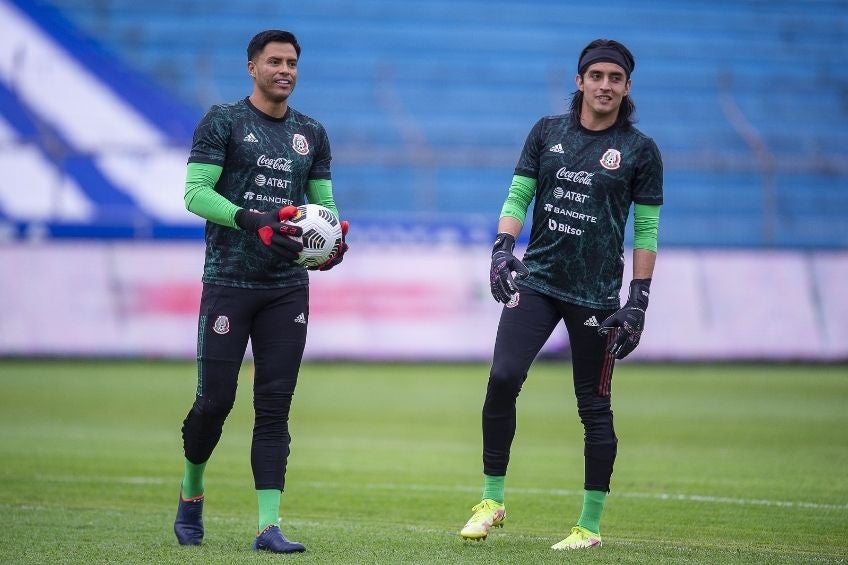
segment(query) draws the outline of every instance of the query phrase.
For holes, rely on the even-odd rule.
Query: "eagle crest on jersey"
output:
[[[303,155],[307,155],[309,152],[309,147],[308,143],[306,139],[303,135],[298,133],[293,135],[292,142],[292,147],[298,154]]]
[[[610,170],[614,170],[619,168],[621,163],[621,155],[620,151],[613,149],[607,149],[601,158],[600,163],[605,169]]]

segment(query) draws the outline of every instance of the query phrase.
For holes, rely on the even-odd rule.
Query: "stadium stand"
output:
[[[196,237],[199,225],[182,208],[181,183],[190,129],[209,104],[244,97],[249,88],[244,69],[244,47],[254,32],[271,26],[295,31],[304,47],[300,80],[292,104],[323,121],[333,140],[337,194],[340,206],[359,221],[446,221],[480,225],[480,218],[495,219],[526,132],[539,116],[563,112],[572,89],[576,54],[593,37],[614,37],[629,45],[637,56],[633,95],[638,108],[639,127],[654,137],[664,154],[667,192],[660,239],[665,246],[824,248],[848,247],[848,161],[841,155],[848,138],[848,4],[837,0],[815,2],[772,1],[607,2],[602,18],[592,3],[520,2],[469,0],[415,2],[321,0],[293,5],[256,0],[228,3],[115,0],[53,0],[49,3],[20,0],[0,0],[4,59],[0,92],[0,159],[18,183],[40,172],[37,210],[9,183],[0,188],[0,216],[14,235],[25,237],[34,222],[45,222],[51,236],[92,234],[110,237]],[[49,54],[67,69],[52,69],[52,96],[38,82],[38,63]]]

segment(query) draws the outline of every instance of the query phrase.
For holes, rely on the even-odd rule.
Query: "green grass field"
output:
[[[207,470],[206,537],[201,547],[178,547],[171,531],[183,462],[179,428],[195,391],[194,365],[189,363],[0,361],[0,563],[245,563],[278,560],[305,563],[838,563],[848,562],[848,369],[844,366],[708,366],[619,364],[614,381],[614,405],[620,450],[602,528],[605,544],[601,550],[563,554],[549,549],[576,521],[582,498],[582,439],[567,363],[537,363],[519,399],[519,425],[507,482],[507,521],[484,542],[464,542],[457,534],[480,495],[480,411],[488,369],[482,365],[304,364],[292,412],[292,453],[281,512],[284,532],[308,546],[305,555],[281,556],[251,553],[250,544],[255,533],[256,504],[249,464],[249,444],[252,421],[250,367],[243,370],[238,400]]]

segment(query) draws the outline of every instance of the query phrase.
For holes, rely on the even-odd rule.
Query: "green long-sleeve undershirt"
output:
[[[635,203],[634,208],[634,239],[633,248],[638,249],[644,249],[657,252],[659,216],[660,205],[647,205]],[[535,179],[514,174],[508,195],[501,211],[501,217],[508,216],[516,219],[524,225],[528,208],[534,196],[537,183]]]
[[[223,170],[222,166],[202,163],[189,163],[187,167],[184,196],[185,205],[187,210],[212,222],[233,228],[238,228],[235,222],[235,215],[240,208],[217,192],[214,188],[220,177]],[[308,180],[306,194],[309,202],[327,207],[338,216],[338,211],[333,197],[331,180],[327,179]]]

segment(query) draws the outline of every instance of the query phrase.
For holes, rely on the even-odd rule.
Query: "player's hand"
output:
[[[245,209],[241,209],[236,213],[235,222],[242,230],[255,232],[263,244],[276,254],[285,260],[291,262],[295,260],[303,248],[302,242],[298,240],[302,235],[302,227],[286,223],[297,214],[297,207],[289,205],[274,211],[260,212]]]
[[[644,326],[645,314],[648,304],[651,279],[633,279],[630,284],[628,300],[623,307],[603,321],[598,329],[599,333],[604,334],[611,332],[616,332],[614,338],[608,347],[608,351],[617,359],[623,359],[638,346]]]
[[[342,239],[337,252],[334,256],[320,265],[312,267],[307,267],[307,269],[325,271],[330,269],[342,262],[344,254],[348,251],[348,245],[346,242],[346,237],[349,227],[349,222],[345,220],[341,222]]]
[[[515,237],[508,233],[499,233],[496,238],[493,249],[490,273],[490,279],[491,293],[496,301],[507,304],[518,291],[514,278],[522,279],[529,276],[529,271],[523,263],[513,255],[515,244]]]

